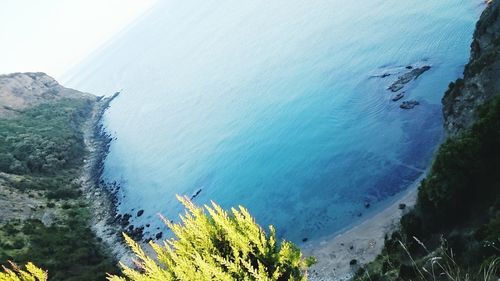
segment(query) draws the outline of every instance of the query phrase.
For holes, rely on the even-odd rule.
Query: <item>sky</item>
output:
[[[16,72],[44,72],[56,78],[60,77],[78,63],[147,11],[157,0],[12,0],[0,0],[0,74]]]

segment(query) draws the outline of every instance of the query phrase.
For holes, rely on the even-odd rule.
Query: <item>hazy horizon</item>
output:
[[[55,0],[46,1],[26,0],[8,0],[2,2],[2,9],[0,9],[0,40],[4,43],[0,45],[0,74],[6,74],[16,72],[44,72],[57,79],[61,79],[64,74],[109,41],[151,8],[157,0],[111,0],[107,1],[91,0],[77,0],[73,1]]]

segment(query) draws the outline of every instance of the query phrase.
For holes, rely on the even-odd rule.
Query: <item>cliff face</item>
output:
[[[81,98],[96,99],[93,95],[87,94],[61,86],[56,80],[44,73],[39,72],[37,73],[16,73],[4,75],[0,75],[0,117],[8,117],[14,115],[19,111],[37,105],[44,102],[53,101],[63,98]]]
[[[464,129],[469,128],[474,122],[477,116],[476,109],[496,95],[500,95],[500,62],[499,58],[500,54],[500,1],[493,1],[483,13],[476,26],[471,47],[471,55],[470,60],[464,71],[464,77],[451,84],[442,101],[445,124],[445,130],[448,136],[453,136]]]

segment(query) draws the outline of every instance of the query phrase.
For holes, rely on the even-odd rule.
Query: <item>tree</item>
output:
[[[294,280],[307,280],[307,274],[306,269],[315,262],[314,258],[303,259],[301,252],[295,245],[287,241],[277,242],[275,229],[269,225],[269,233],[265,232],[254,220],[247,210],[241,206],[237,209],[233,208],[229,214],[218,205],[212,202],[211,206],[197,207],[186,197],[178,197],[179,201],[185,206],[186,212],[181,218],[181,223],[176,224],[164,219],[165,224],[172,230],[175,237],[165,241],[161,244],[152,242],[150,244],[156,255],[156,259],[149,257],[138,244],[126,235],[125,239],[137,257],[135,264],[137,268],[133,269],[122,264],[124,277],[114,276],[109,276],[108,280],[112,281],[181,280]]]

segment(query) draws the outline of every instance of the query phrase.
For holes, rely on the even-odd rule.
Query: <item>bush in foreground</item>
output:
[[[307,279],[306,269],[314,262],[313,258],[303,259],[301,252],[295,245],[287,241],[277,242],[274,228],[270,225],[268,234],[257,224],[247,210],[241,206],[237,209],[232,208],[230,214],[213,202],[211,206],[197,207],[185,197],[177,197],[187,209],[185,215],[181,217],[181,223],[177,224],[164,220],[167,225],[172,231],[176,238],[169,239],[161,244],[151,242],[150,244],[156,254],[156,259],[149,257],[136,242],[125,236],[127,242],[135,253],[137,258],[135,262],[137,269],[132,269],[122,264],[124,277],[110,276],[109,281],[119,281],[130,280],[134,281],[157,280],[301,280]]]
[[[21,269],[12,263],[12,269],[7,268],[3,266],[3,271],[4,272],[0,271],[0,280],[5,281],[46,281],[48,277],[47,276],[47,272],[42,270],[31,263],[27,263],[25,271]]]

